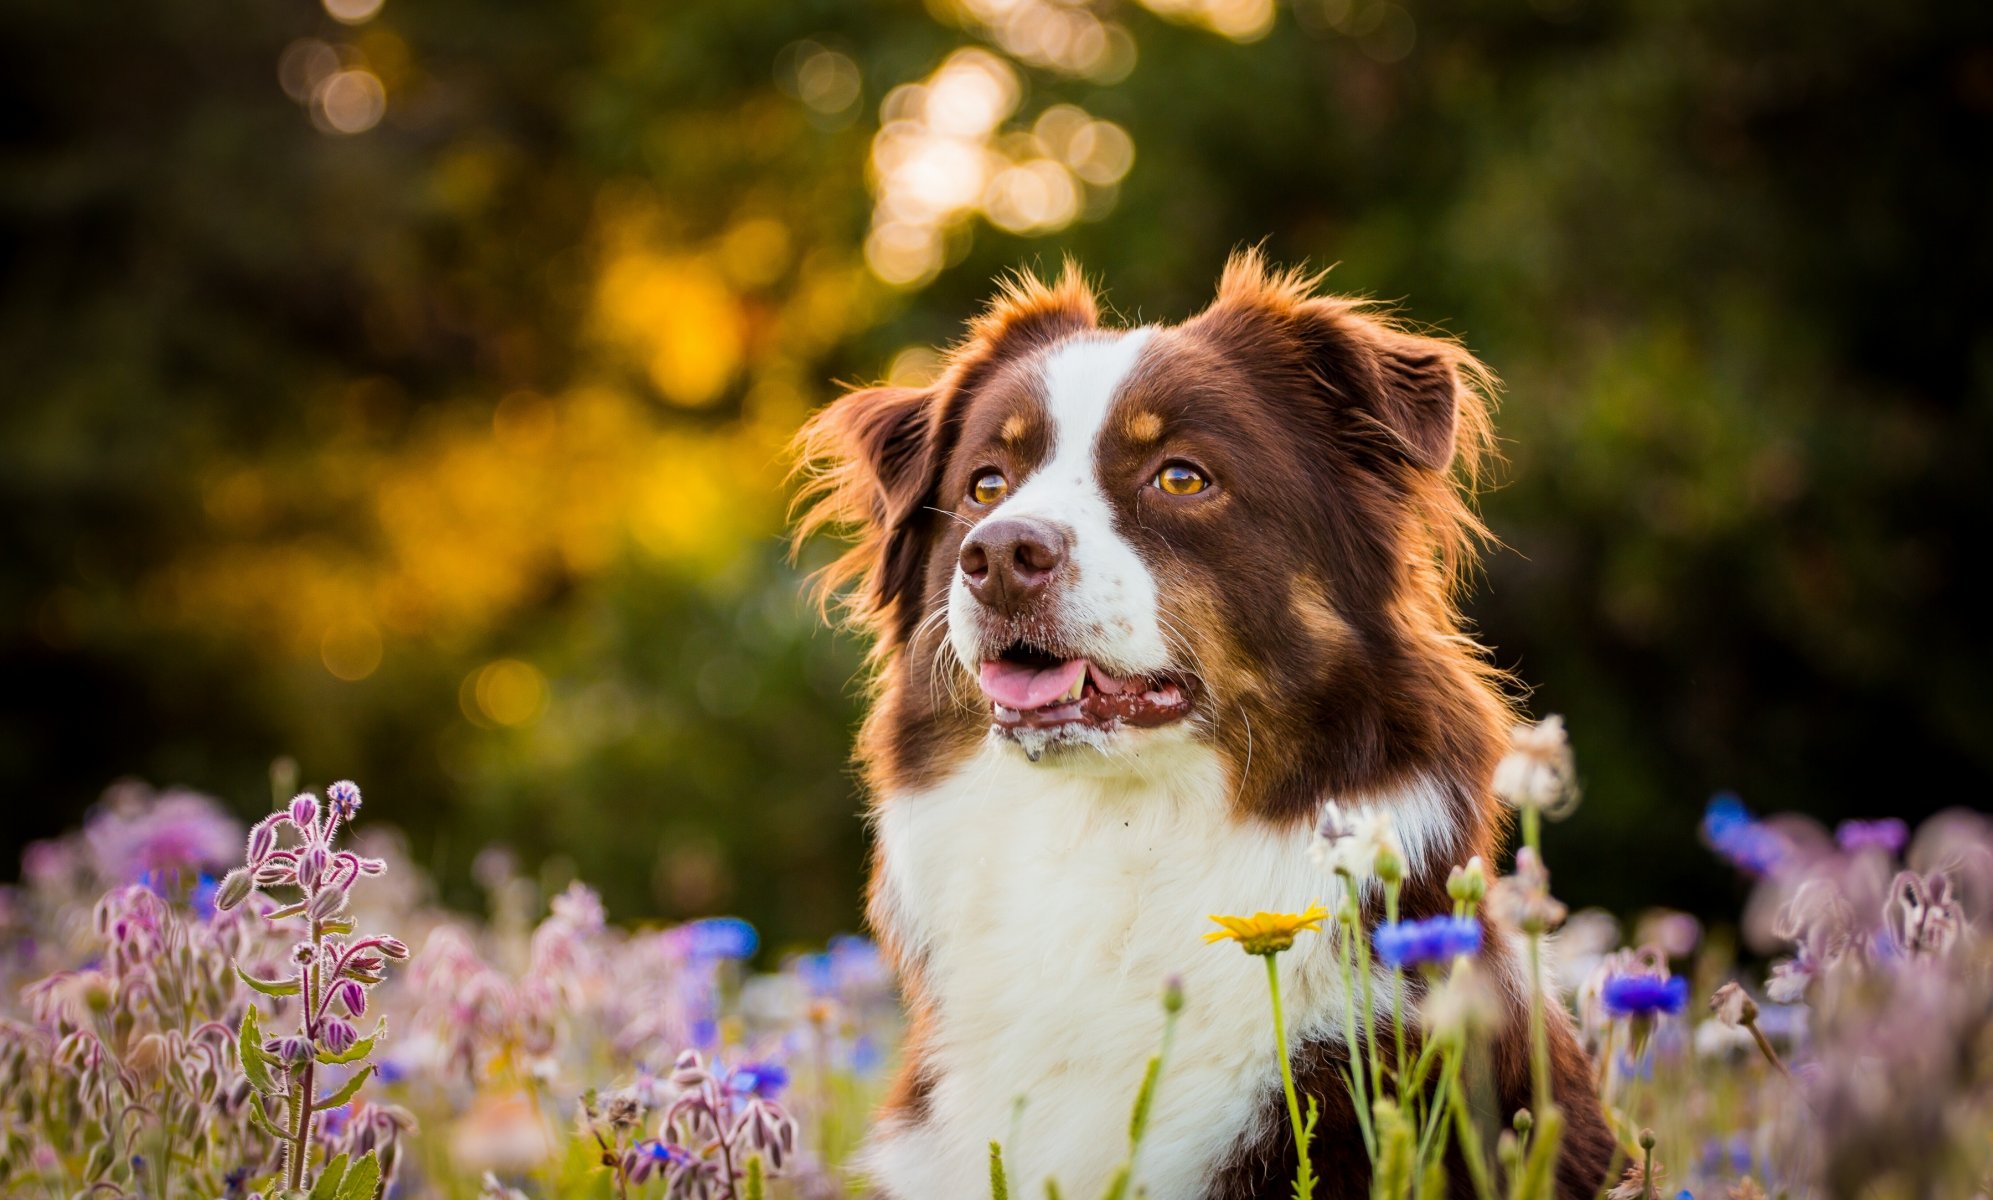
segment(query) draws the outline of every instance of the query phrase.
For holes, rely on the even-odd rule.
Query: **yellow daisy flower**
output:
[[[1305,930],[1320,931],[1322,922],[1330,915],[1327,909],[1312,901],[1305,911],[1300,914],[1257,912],[1250,917],[1211,914],[1210,918],[1224,928],[1205,934],[1204,941],[1210,944],[1225,940],[1235,940],[1249,955],[1270,956],[1289,949],[1299,933]]]

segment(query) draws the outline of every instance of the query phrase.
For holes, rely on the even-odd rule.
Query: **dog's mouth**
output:
[[[1164,725],[1187,716],[1192,709],[1198,682],[1193,676],[1172,672],[1150,675],[1115,676],[1083,657],[1066,657],[1019,641],[981,664],[978,683],[992,704],[995,725],[1004,730],[1048,730],[1076,727],[1108,731],[1124,726],[1146,728]]]

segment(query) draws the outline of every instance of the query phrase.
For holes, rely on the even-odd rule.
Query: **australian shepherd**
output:
[[[1464,627],[1454,600],[1481,533],[1470,505],[1474,473],[1490,444],[1487,373],[1459,344],[1403,330],[1361,302],[1316,294],[1317,277],[1274,270],[1248,252],[1228,263],[1213,304],[1181,325],[1107,326],[1079,272],[1008,283],[927,387],[880,386],[846,394],[811,421],[800,442],[818,483],[802,529],[843,528],[854,545],[824,576],[873,641],[876,691],[858,746],[876,832],[868,917],[897,971],[912,1018],[898,1078],[862,1160],[877,1192],[897,1200],[952,1200],[987,1193],[988,1144],[1002,1141],[1014,1195],[1096,1196],[1125,1154],[1130,1106],[1165,1019],[1157,998],[1166,978],[1178,978],[1187,1001],[1141,1152],[1141,1182],[1154,1200],[1287,1197],[1296,1166],[1259,964],[1199,940],[1211,913],[1297,912],[1335,887],[1307,849],[1327,806],[1387,807],[1406,852],[1405,918],[1448,913],[1447,871],[1475,854],[1493,862],[1507,824],[1490,784],[1513,720],[1499,677]],[[1277,959],[1296,1083],[1323,1105],[1313,1156],[1323,1198],[1368,1195],[1369,1167],[1344,1079],[1342,976],[1335,933],[1305,936]],[[1567,1118],[1559,1194],[1593,1196],[1613,1150],[1583,1055],[1560,1005],[1549,1004],[1556,1097]],[[1482,1093],[1489,1121],[1528,1105],[1527,986],[1512,933],[1492,928],[1480,959],[1507,1011]]]

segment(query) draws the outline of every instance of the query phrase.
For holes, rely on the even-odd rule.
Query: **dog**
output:
[[[901,1068],[860,1162],[878,1195],[904,1200],[987,1195],[989,1143],[1001,1141],[1014,1194],[1098,1195],[1126,1153],[1131,1103],[1166,1019],[1157,998],[1166,978],[1179,980],[1186,1004],[1152,1105],[1138,1175],[1153,1200],[1265,1200],[1288,1196],[1297,1162],[1270,1031],[1265,972],[1235,949],[1201,944],[1209,913],[1297,912],[1336,886],[1307,849],[1328,806],[1386,809],[1405,848],[1404,917],[1449,913],[1446,874],[1475,854],[1493,862],[1507,822],[1490,784],[1514,718],[1499,674],[1466,631],[1454,601],[1483,537],[1470,503],[1475,472],[1491,448],[1490,375],[1457,343],[1408,331],[1360,301],[1318,294],[1320,280],[1243,251],[1228,261],[1210,307],[1182,324],[1111,328],[1073,264],[1054,283],[1019,275],[971,323],[932,386],[880,386],[847,393],[812,418],[798,439],[812,478],[797,536],[842,529],[852,543],[819,581],[871,640],[874,690],[857,746],[875,836],[867,916],[900,981],[910,1015]],[[1338,934],[1308,934],[1277,959],[1296,1083],[1323,1106],[1311,1157],[1323,1197],[1368,1196],[1369,1167],[1347,1087]],[[1566,1117],[1559,1195],[1594,1196],[1614,1152],[1584,1056],[1560,1004],[1547,1003],[1555,1096]],[[1490,1069],[1496,1121],[1529,1104],[1528,989],[1514,933],[1492,928],[1480,960],[1506,1006]],[[1453,1190],[1471,1195],[1456,1159]]]

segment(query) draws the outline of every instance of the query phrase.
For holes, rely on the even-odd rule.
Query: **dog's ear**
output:
[[[858,624],[887,640],[908,613],[914,612],[922,570],[922,513],[930,502],[940,461],[937,433],[938,390],[882,385],[848,393],[812,417],[797,437],[798,458],[808,479],[801,502],[805,506],[796,529],[797,544],[824,529],[851,535],[855,544],[816,576],[819,600],[842,599]]]
[[[1464,375],[1479,371],[1465,351],[1450,341],[1400,331],[1368,315],[1347,301],[1315,298],[1296,306],[1294,316],[1316,374],[1338,403],[1345,429],[1383,454],[1427,471],[1446,472],[1461,448],[1464,417],[1479,409],[1481,400]]]
[[[1489,435],[1486,401],[1493,379],[1466,350],[1453,341],[1407,332],[1359,300],[1316,294],[1325,274],[1273,269],[1257,249],[1236,253],[1227,263],[1216,301],[1202,318],[1233,343],[1260,349],[1279,349],[1278,359],[1296,356],[1328,404],[1327,416],[1350,446],[1378,459],[1439,475],[1458,464],[1471,480]]]

